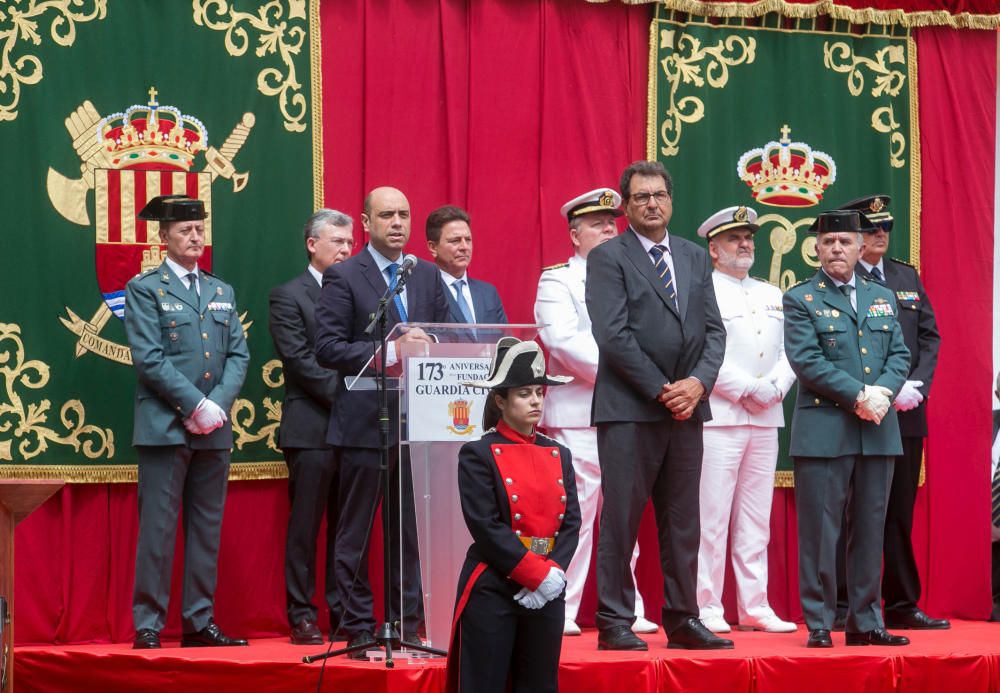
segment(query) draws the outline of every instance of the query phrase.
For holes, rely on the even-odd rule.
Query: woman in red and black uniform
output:
[[[458,596],[448,666],[448,690],[474,692],[504,691],[509,683],[512,691],[556,691],[564,612],[565,571],[577,546],[580,516],[570,450],[535,431],[544,404],[544,386],[563,385],[572,378],[546,375],[544,358],[537,344],[504,337],[500,342],[487,380],[467,384],[490,389],[484,420],[485,435],[478,441],[465,444],[460,451],[458,479],[464,517],[473,539],[459,579]]]

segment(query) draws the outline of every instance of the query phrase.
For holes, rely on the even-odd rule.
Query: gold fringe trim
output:
[[[637,5],[659,2],[667,9],[708,17],[735,18],[759,17],[769,13],[778,13],[785,17],[801,19],[825,15],[837,20],[846,20],[856,24],[898,25],[910,28],[933,26],[948,26],[954,28],[988,30],[1000,28],[1000,14],[985,15],[965,13],[953,14],[943,10],[908,12],[901,10],[856,9],[842,6],[831,0],[822,0],[809,4],[790,3],[783,0],[760,0],[751,3],[717,2],[698,0],[618,0],[624,4]],[[585,0],[591,3],[605,3],[611,0]]]
[[[310,0],[309,13],[311,98],[313,105],[311,122],[312,128],[313,177],[314,210],[321,208],[325,205],[324,176],[324,161],[322,103],[322,44],[320,10],[320,0]]]
[[[99,483],[136,483],[138,479],[137,465],[32,465],[0,465],[0,478],[7,479],[60,480],[70,484]],[[230,465],[229,481],[277,479],[284,479],[289,475],[285,461],[275,462],[234,463]]]
[[[657,149],[658,129],[656,125],[656,112],[658,95],[657,88],[659,80],[659,73],[656,60],[658,52],[657,29],[659,21],[655,14],[650,24],[649,35],[649,56],[647,84],[647,130],[646,157],[648,161],[657,161]]]
[[[911,150],[910,163],[911,167],[910,182],[910,261],[919,273],[921,264],[920,250],[921,244],[921,155],[918,86],[918,65],[917,46],[913,36],[907,37],[910,114],[910,146]]]
[[[775,488],[794,488],[794,476],[792,471],[776,471],[774,485]]]

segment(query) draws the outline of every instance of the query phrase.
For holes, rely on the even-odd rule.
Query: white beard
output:
[[[722,248],[717,246],[718,260],[719,265],[728,269],[736,271],[745,272],[749,271],[754,263],[754,255],[752,252],[749,256],[736,254],[730,254]]]

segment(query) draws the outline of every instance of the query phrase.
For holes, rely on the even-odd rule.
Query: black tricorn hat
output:
[[[519,387],[536,384],[554,386],[566,384],[574,379],[570,376],[550,376],[546,374],[544,356],[538,344],[533,341],[522,341],[512,337],[504,337],[497,343],[496,352],[486,380],[476,381],[465,381],[460,384],[487,389]]]
[[[202,220],[208,217],[203,200],[191,198],[185,195],[161,195],[151,199],[137,216],[139,220],[165,222]]]
[[[808,233],[817,234],[831,232],[855,232],[868,233],[876,230],[864,213],[854,210],[834,210],[820,213],[808,229]]]
[[[881,228],[887,232],[892,231],[893,218],[888,209],[891,200],[890,196],[880,194],[857,198],[842,205],[837,209],[858,211],[865,215],[872,224],[871,232]]]

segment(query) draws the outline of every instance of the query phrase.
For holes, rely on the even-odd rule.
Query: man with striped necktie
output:
[[[724,357],[726,336],[715,297],[710,259],[705,249],[666,231],[672,214],[673,183],[669,174],[659,162],[637,161],[625,169],[619,182],[630,229],[593,249],[588,256],[585,296],[599,355],[591,420],[596,425],[604,502],[601,518],[597,561],[599,649],[646,650],[648,645],[629,630],[634,617],[634,590],[629,563],[646,502],[652,498],[659,536],[666,602],[661,619],[671,648],[698,649],[732,648],[733,642],[713,635],[699,620],[696,590],[699,541],[699,489],[703,446],[701,425],[712,417],[708,399]]]

